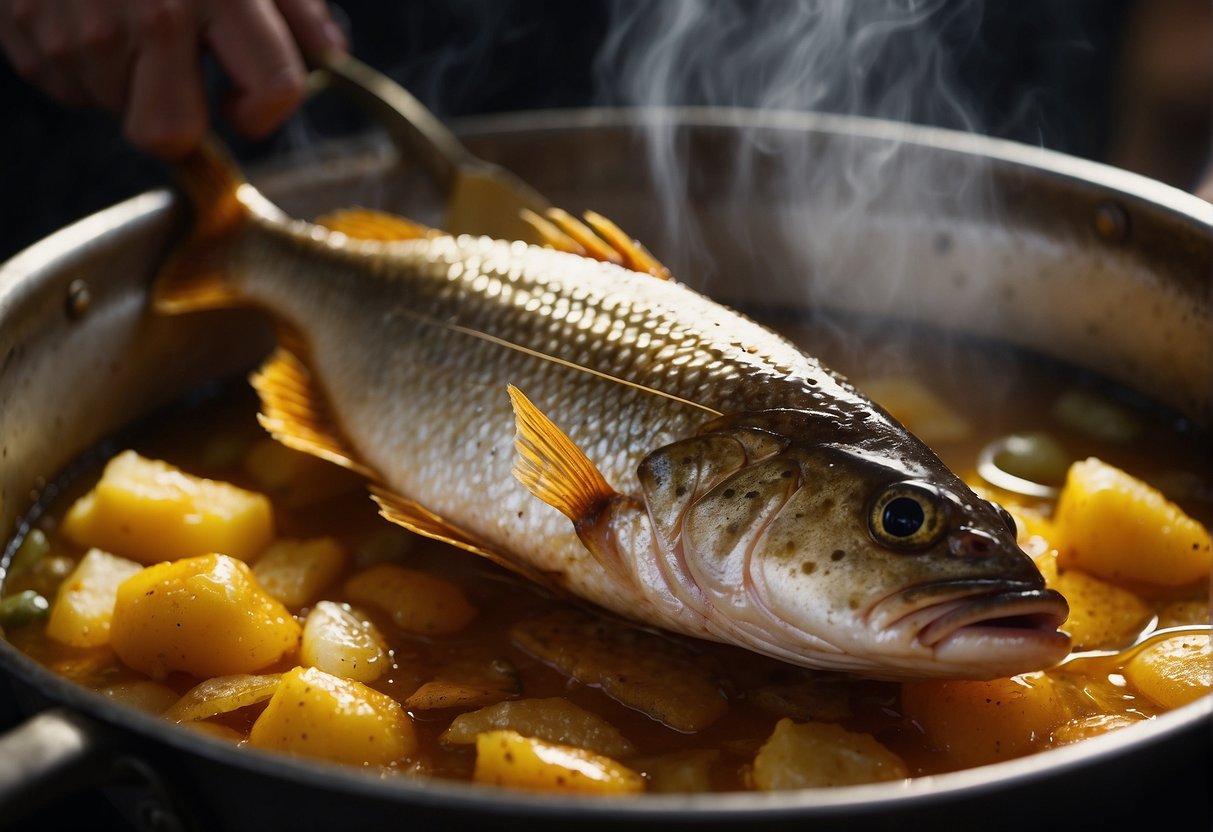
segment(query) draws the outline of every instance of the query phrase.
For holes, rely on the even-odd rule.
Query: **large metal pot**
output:
[[[519,173],[564,208],[594,207],[642,238],[691,284],[754,309],[824,307],[914,320],[1048,352],[1141,390],[1207,426],[1213,405],[1213,206],[1152,181],[1075,159],[982,138],[856,119],[738,111],[579,111],[493,118],[466,124],[464,134],[472,150]],[[1150,816],[1208,827],[1213,767],[1210,697],[1145,724],[1027,759],[903,783],[766,795],[743,794],[601,802],[507,793],[448,783],[381,781],[346,770],[239,749],[113,704],[56,676],[0,641],[0,667],[31,720],[0,741],[0,823],[17,808],[83,782],[110,781],[117,800],[138,806],[147,826],[176,819],[185,829],[461,828],[515,821],[532,828],[616,828],[621,824],[903,829],[971,824],[986,828],[1088,827],[1141,815],[1143,798]],[[0,537],[9,538],[49,478],[101,438],[201,384],[250,367],[269,345],[268,328],[251,312],[159,319],[145,308],[148,282],[182,220],[170,194],[155,191],[66,227],[0,269]],[[434,216],[438,198],[417,173],[380,146],[344,145],[260,177],[264,189],[289,210],[302,214],[351,203],[382,205],[422,218]],[[638,124],[654,125],[689,172],[655,182],[645,164]],[[673,191],[689,205],[670,212],[661,198]]]

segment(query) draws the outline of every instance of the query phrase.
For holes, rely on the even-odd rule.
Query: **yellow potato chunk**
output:
[[[274,498],[280,505],[293,509],[306,507],[332,498],[358,487],[363,481],[360,476],[325,460],[287,447],[271,438],[265,438],[251,445],[242,462],[243,469],[251,475],[259,488]]]
[[[119,585],[144,567],[139,564],[97,549],[90,549],[60,586],[47,625],[47,636],[55,640],[75,647],[94,647],[108,644],[110,640],[111,622]]]
[[[570,745],[612,757],[627,756],[633,752],[632,746],[615,727],[601,717],[561,697],[502,702],[457,716],[441,737],[442,742],[453,744],[469,744],[475,742],[478,735],[495,730],[507,729],[529,737]]]
[[[72,505],[62,523],[65,534],[79,545],[99,547],[148,564],[218,552],[245,559],[259,552],[271,539],[273,532],[272,508],[266,497],[222,482],[191,476],[159,460],[147,459],[130,450],[111,458],[96,486]]]
[[[1112,581],[1133,581],[1162,586],[1183,586],[1209,577],[1213,548],[1208,531],[1153,487],[1095,458],[1072,464],[1058,502],[1055,520],[1055,541],[1063,568],[1075,567]]]
[[[755,756],[751,774],[752,783],[758,790],[769,791],[861,784],[908,778],[909,772],[903,761],[870,735],[848,731],[837,724],[817,722],[798,723],[786,718],[779,721],[770,737]]]
[[[338,678],[315,668],[294,668],[283,675],[273,696],[249,733],[249,743],[255,747],[353,765],[385,766],[401,760],[415,750],[416,740],[411,720],[397,701],[356,681]]]
[[[306,665],[318,668],[333,675],[362,682],[371,682],[380,677],[390,666],[387,647],[382,636],[371,622],[365,620],[346,606],[328,601],[320,601],[310,611],[304,625],[300,653],[301,661]]]
[[[525,737],[508,729],[481,733],[476,740],[477,755],[472,779],[477,783],[531,790],[582,794],[615,795],[636,794],[644,791],[644,782],[640,775],[612,759],[586,750]]]
[[[902,685],[902,706],[905,716],[921,726],[929,742],[946,753],[958,768],[983,765],[1027,754],[1048,738],[1053,730],[1068,718],[1067,709],[1052,680],[1042,673],[1030,673],[1010,678],[987,681],[912,681]]]
[[[408,569],[392,564],[380,564],[359,572],[346,582],[345,591],[350,600],[365,607],[376,609],[389,615],[395,625],[405,631],[427,635],[446,635],[456,633],[467,627],[476,617],[476,609],[468,601],[461,588],[451,582],[424,572]]]
[[[182,671],[202,678],[255,672],[281,659],[298,647],[301,628],[286,608],[259,588],[247,564],[226,555],[212,554],[148,567],[126,580],[118,589],[111,628],[111,647],[128,666],[159,680],[172,671]]]
[[[253,571],[258,581],[267,593],[292,609],[298,610],[313,600],[340,575],[346,560],[345,549],[332,537],[319,537],[305,540],[281,539],[269,545],[254,564]]]
[[[1194,635],[1169,638],[1144,650],[1131,660],[1125,670],[1125,676],[1134,687],[1160,707],[1171,709],[1187,704],[1209,693],[1213,687],[1213,668],[1209,637]]]
[[[1131,642],[1139,633],[1152,616],[1151,608],[1134,593],[1076,570],[1069,570],[1058,575],[1049,585],[1065,596],[1071,610],[1063,628],[1071,634],[1073,647],[1081,650],[1119,647]]]

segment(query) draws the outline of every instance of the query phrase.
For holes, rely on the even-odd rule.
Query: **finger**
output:
[[[304,64],[286,23],[270,0],[252,0],[252,2],[217,4],[206,31],[206,40],[233,82],[235,89],[226,105],[227,117],[238,130],[252,137],[263,136],[279,125],[302,100],[305,82]]]
[[[277,0],[277,6],[304,54],[308,55],[332,50],[345,51],[349,48],[345,34],[330,14],[327,3],[323,0]]]
[[[125,134],[134,145],[165,158],[179,157],[192,148],[202,139],[207,127],[207,115],[196,23],[181,6],[173,4],[152,4],[150,11],[141,12],[129,93],[123,124]]]
[[[74,29],[74,21],[61,0],[44,0],[35,13],[27,17],[26,30],[37,54],[36,64],[28,77],[37,85],[61,102],[70,106],[81,106],[90,102],[87,93],[80,79],[81,71],[79,51]]]
[[[76,0],[71,5],[80,52],[82,71],[81,79],[93,103],[112,112],[122,112],[125,106],[133,59],[133,43],[120,7],[110,3],[101,3],[94,0]]]

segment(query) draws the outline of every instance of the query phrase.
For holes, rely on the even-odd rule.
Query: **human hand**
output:
[[[212,52],[231,80],[234,89],[223,104],[224,116],[237,131],[250,137],[262,137],[281,123],[303,99],[306,73],[302,54],[346,48],[346,39],[321,0],[0,0],[0,44],[18,73],[65,105],[98,107],[121,115],[124,134],[134,145],[165,158],[176,158],[193,148],[209,128],[200,56]]]

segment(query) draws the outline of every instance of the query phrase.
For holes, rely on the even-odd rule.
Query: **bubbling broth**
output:
[[[234,540],[222,554],[247,583],[228,591],[265,629],[234,634],[220,612],[182,614],[148,604],[202,578],[156,550],[178,535],[162,510],[161,536],[127,543],[124,518],[103,516],[102,463],[83,466],[10,546],[1,621],[5,638],[51,670],[131,705],[242,744],[370,767],[389,775],[472,779],[480,782],[570,792],[781,790],[923,776],[1027,755],[1152,718],[1209,692],[1208,635],[1181,635],[1140,652],[1133,660],[1078,663],[993,682],[917,681],[902,684],[798,668],[734,648],[637,628],[603,613],[557,598],[477,556],[396,528],[379,517],[359,478],[275,444],[256,423],[256,400],[242,384],[144,426],[145,430],[96,456],[131,475],[196,483],[199,477],[267,498],[268,532]],[[784,327],[793,339],[849,378],[917,433],[972,486],[1004,505],[1019,523],[1020,544],[1069,600],[1075,650],[1119,648],[1154,628],[1208,623],[1208,528],[1213,517],[1209,435],[1113,385],[1020,352],[968,344],[961,350],[928,333],[864,335],[861,356],[845,347],[836,327]],[[1159,551],[1141,550],[1136,567],[1074,541],[1130,514],[1154,529]],[[1190,524],[1193,542],[1177,554],[1163,529],[1178,517]],[[202,645],[178,645],[172,630],[201,632]],[[1110,503],[1082,499],[1112,481]],[[1031,495],[1003,489],[1025,481],[1037,487]],[[362,706],[343,708],[332,703],[367,696]],[[129,498],[131,512],[161,511]],[[1153,546],[1149,534],[1133,531],[1138,546]]]

